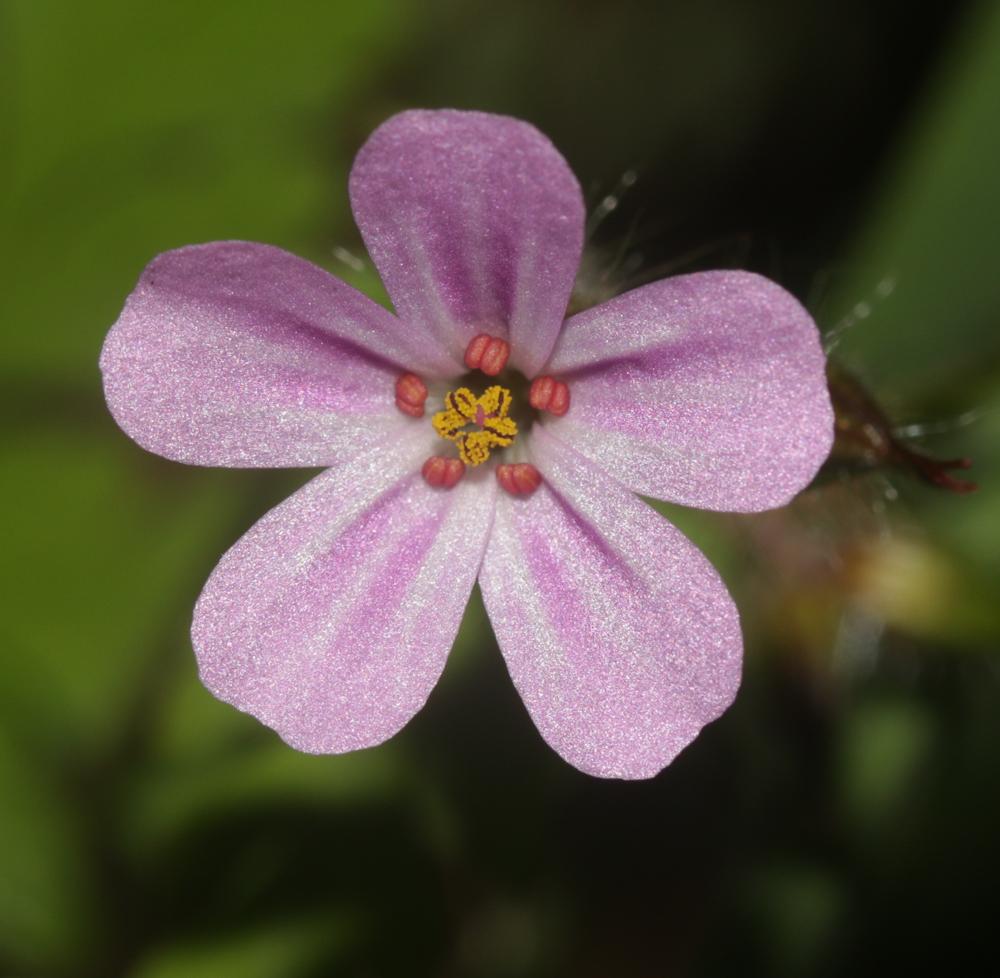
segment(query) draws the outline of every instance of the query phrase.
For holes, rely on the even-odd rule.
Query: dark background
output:
[[[994,941],[1000,788],[998,686],[1000,503],[1000,10],[995,3],[704,2],[309,3],[0,1],[0,285],[3,545],[0,574],[0,975],[156,978],[430,975],[446,978],[965,974]],[[817,486],[784,511],[742,518],[669,511],[718,566],[741,608],[748,651],[738,703],[657,779],[642,783],[598,781],[567,767],[537,736],[509,681],[476,596],[442,683],[423,712],[389,745],[341,758],[300,756],[199,686],[187,634],[194,598],[222,550],[309,473],[199,471],[148,456],[117,430],[104,408],[96,362],[102,339],[147,260],[167,248],[226,237],[268,241],[310,258],[381,298],[348,211],[345,179],[358,145],[390,113],[413,106],[473,107],[526,117],[554,139],[582,181],[595,219],[581,291],[594,299],[647,279],[703,267],[748,267],[774,277],[809,304],[840,362],[884,406],[887,418],[931,455],[973,455],[980,492],[962,497],[925,486],[903,467],[831,465]]]

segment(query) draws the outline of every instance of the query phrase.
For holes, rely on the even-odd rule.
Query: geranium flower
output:
[[[564,320],[581,253],[585,210],[577,180],[550,142],[526,122],[477,112],[409,111],[387,120],[360,150],[349,179],[353,213],[395,308],[395,316],[326,272],[277,248],[245,242],[212,243],[167,252],[149,264],[107,339],[101,358],[107,401],[119,425],[147,450],[185,463],[225,466],[326,466],[325,471],[261,519],[221,560],[196,603],[192,637],[204,683],[216,696],[257,717],[298,750],[337,753],[375,745],[396,734],[423,705],[440,675],[476,578],[514,683],[543,737],[566,761],[595,776],[652,777],[731,703],[740,681],[741,637],[737,611],[714,569],[690,542],[635,494],[716,510],[755,511],[784,504],[809,483],[832,444],[832,419],[817,329],[798,301],[767,279],[737,270],[693,274],[653,283]]]

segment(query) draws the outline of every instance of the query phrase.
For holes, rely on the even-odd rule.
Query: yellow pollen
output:
[[[453,442],[458,446],[459,456],[466,465],[477,466],[488,460],[492,449],[507,447],[512,443],[517,433],[517,425],[508,415],[512,399],[510,391],[502,386],[490,386],[478,399],[468,388],[461,387],[445,396],[445,409],[432,416],[432,425],[441,438]]]

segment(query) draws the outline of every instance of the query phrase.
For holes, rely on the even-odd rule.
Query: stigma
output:
[[[508,416],[512,400],[510,390],[495,384],[478,397],[468,388],[462,387],[447,393],[444,400],[445,408],[432,416],[432,424],[439,437],[457,445],[460,460],[465,465],[475,467],[487,461],[494,449],[506,448],[512,444],[518,432],[517,423]]]

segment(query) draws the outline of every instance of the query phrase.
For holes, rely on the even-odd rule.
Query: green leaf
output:
[[[0,730],[0,858],[0,960],[10,959],[33,971],[65,968],[86,955],[94,926],[94,907],[89,898],[91,868],[87,863],[70,801],[60,795],[47,772]]]
[[[4,724],[36,742],[76,754],[94,752],[119,736],[156,659],[168,664],[175,653],[187,657],[187,627],[193,602],[230,525],[233,495],[227,475],[172,465],[146,455],[119,436],[100,441],[68,431],[44,435],[29,430],[8,446],[0,463],[0,483],[5,511],[15,515],[6,528],[5,560],[0,566],[0,588],[16,614],[5,616],[1,629],[10,656],[0,694]]]
[[[0,203],[0,258],[7,273],[0,297],[0,320],[13,324],[0,370],[4,377],[43,372],[49,380],[91,386],[102,337],[115,318],[144,265],[161,250],[205,240],[239,238],[268,241],[329,262],[335,244],[352,244],[346,188],[347,165],[366,130],[346,125],[357,91],[405,33],[412,8],[390,0],[355,5],[286,3],[279,8],[255,8],[230,0],[209,5],[191,0],[146,7],[120,1],[82,6],[21,1],[10,5],[7,45],[12,53],[4,68],[11,101],[10,169],[12,186]]]
[[[862,703],[851,711],[841,731],[838,755],[841,804],[848,819],[859,835],[878,838],[885,832],[892,832],[899,819],[904,818],[922,769],[935,740],[934,718],[917,703],[898,699]]]
[[[246,724],[253,724],[259,736],[241,749],[213,750],[213,743],[204,744],[201,757],[188,757],[172,765],[154,757],[132,784],[123,814],[124,842],[139,860],[156,854],[166,841],[210,820],[267,807],[277,800],[285,807],[300,804],[347,808],[367,801],[396,799],[410,787],[398,748],[391,745],[340,756],[317,756],[298,753],[279,741],[276,735],[260,730],[256,721],[241,716],[229,706],[215,702],[215,708],[228,718],[239,718]]]
[[[179,943],[153,952],[132,974],[131,978],[282,978],[316,975],[319,963],[328,969],[357,942],[359,927],[350,911],[342,909],[308,915],[291,920],[271,922],[236,934],[213,935],[202,940]]]
[[[899,159],[877,193],[869,229],[850,264],[852,275],[827,308],[827,324],[847,316],[854,325],[844,331],[839,351],[863,370],[881,392],[885,387],[918,403],[933,401],[943,385],[962,385],[991,363],[994,378],[1000,344],[994,318],[1000,305],[1000,279],[995,270],[1000,247],[1000,128],[995,124],[1000,95],[1000,6],[983,3],[973,8],[964,33],[952,49],[899,151]]]

